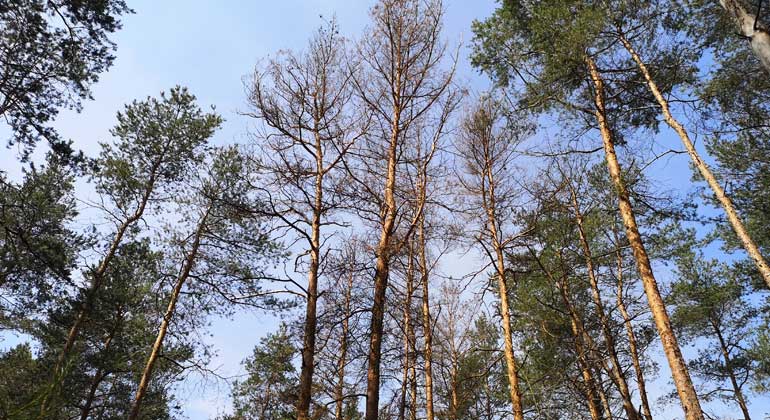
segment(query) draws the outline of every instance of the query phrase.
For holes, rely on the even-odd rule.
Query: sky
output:
[[[109,130],[115,123],[115,113],[130,101],[155,95],[176,85],[187,86],[203,107],[213,105],[226,121],[215,137],[216,143],[247,142],[251,121],[237,112],[247,109],[243,82],[257,64],[283,49],[302,49],[313,31],[327,19],[336,15],[342,35],[351,38],[359,38],[368,21],[368,9],[373,2],[361,0],[221,0],[135,0],[127,2],[137,12],[123,19],[123,29],[112,37],[117,45],[115,64],[93,89],[94,100],[85,103],[81,113],[64,111],[53,125],[62,136],[74,140],[76,147],[93,157],[98,151],[98,143],[110,140]],[[265,333],[277,328],[277,319],[264,313],[240,313],[232,319],[214,319],[207,339],[218,352],[211,365],[223,376],[230,377],[243,373],[240,364]],[[463,42],[458,69],[459,79],[478,91],[486,89],[490,84],[468,64],[471,21],[489,16],[495,6],[494,0],[446,0],[445,38],[453,45]],[[184,413],[191,420],[208,419],[228,408],[228,389],[224,384],[193,378],[177,391]],[[656,163],[654,179],[667,188],[686,190],[689,186],[689,171],[684,157],[674,156]],[[650,387],[654,398],[670,389],[665,360],[658,354],[656,358],[661,367],[659,379]],[[0,157],[0,167],[12,176],[18,175],[19,167],[12,153],[7,150]],[[471,271],[461,257],[442,268],[446,273],[459,277]],[[661,420],[677,419],[682,415],[675,405],[654,413]],[[767,401],[757,399],[751,413],[760,418],[770,411]],[[665,144],[673,138],[664,131],[660,141]],[[726,408],[721,412],[729,418],[733,408]],[[0,347],[6,347],[11,342],[5,341]],[[93,193],[83,189],[85,195]]]

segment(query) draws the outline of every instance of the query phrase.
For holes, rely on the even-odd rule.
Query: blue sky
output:
[[[157,94],[176,85],[188,86],[203,106],[214,105],[227,121],[216,137],[216,142],[246,142],[250,121],[237,113],[246,108],[243,80],[259,61],[282,49],[302,49],[311,33],[324,21],[318,16],[330,17],[336,14],[342,34],[351,38],[358,38],[368,21],[368,9],[373,1],[315,0],[247,1],[243,0],[206,1],[202,0],[137,0],[128,2],[137,13],[124,19],[124,28],[113,37],[118,47],[115,65],[93,89],[94,101],[86,103],[81,113],[63,112],[54,125],[63,137],[74,139],[76,146],[90,155],[96,155],[99,141],[110,141],[109,129],[115,124],[115,113],[131,100]],[[210,341],[219,352],[212,364],[226,377],[240,374],[240,363],[263,335],[277,326],[275,318],[263,314],[241,313],[231,320],[213,320]],[[469,66],[467,46],[471,38],[470,25],[473,19],[487,17],[495,7],[494,0],[446,0],[445,36],[450,43],[464,41],[465,47],[461,50],[458,76],[477,90],[483,90],[489,84]],[[192,420],[207,419],[227,407],[227,388],[223,384],[203,383],[194,378],[178,390],[185,412]],[[657,163],[653,178],[665,187],[683,191],[689,188],[689,171],[684,157],[676,156]],[[669,390],[667,369],[664,358],[656,356],[661,368],[659,379],[652,388],[654,397]],[[18,173],[18,166],[11,153],[7,152],[0,158],[0,166],[12,175]],[[444,271],[458,277],[471,271],[460,260],[444,266]],[[674,419],[681,415],[677,406],[654,413],[658,419]],[[766,400],[757,400],[752,413],[759,418],[768,411]],[[678,141],[665,131],[660,141],[673,147],[679,147]]]

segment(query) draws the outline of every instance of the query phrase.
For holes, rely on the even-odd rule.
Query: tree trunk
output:
[[[770,73],[770,33],[767,28],[762,23],[757,21],[758,13],[754,13],[747,11],[740,0],[719,0],[719,3],[734,20],[741,34],[749,40],[752,50],[766,70]]]
[[[706,181],[723,208],[732,227],[747,252],[755,264],[757,269],[767,285],[770,289],[770,267],[760,252],[758,247],[746,229],[737,212],[732,201],[726,194],[724,190],[705,162],[700,157],[686,130],[678,120],[671,114],[668,102],[664,97],[641,58],[624,35],[620,33],[619,38],[639,68],[650,90],[656,99],[660,106],[666,122],[680,137],[694,165]],[[729,2],[736,3],[738,0],[723,0]]]
[[[744,420],[751,420],[747,405],[744,396],[736,378],[728,348],[718,324],[713,320],[709,320],[714,330],[720,344],[721,352],[725,362],[725,366],[728,373],[736,400],[740,407],[744,417]]]
[[[627,189],[615,151],[614,142],[609,124],[606,119],[606,113],[604,101],[604,82],[592,58],[586,56],[585,58],[595,90],[595,114],[602,137],[609,173],[617,193],[619,208],[629,242],[633,252],[648,301],[672,374],[674,382],[682,404],[686,420],[704,420],[704,416],[688,370],[675,335],[662,297],[652,270],[651,264],[639,232]]]
[[[324,171],[322,141],[316,129],[315,140],[315,152],[316,162],[315,185],[310,242],[310,262],[308,274],[307,300],[304,330],[300,379],[297,403],[297,420],[308,420],[311,400],[311,394],[315,364],[314,358],[315,354],[317,322],[318,276],[320,261],[320,252],[321,242],[320,235],[321,217],[323,202],[323,181]]]
[[[385,183],[384,199],[385,203],[384,215],[380,238],[376,250],[376,259],[374,281],[374,295],[371,313],[370,342],[367,365],[367,380],[365,420],[378,420],[379,410],[380,364],[383,333],[383,323],[389,274],[391,244],[397,213],[395,194],[397,155],[397,148],[400,135],[400,109],[397,103],[394,107],[390,141],[388,152],[387,173]],[[400,80],[395,82],[398,87]]]
[[[432,318],[430,310],[429,287],[429,269],[427,264],[426,251],[427,246],[424,229],[424,217],[421,217],[418,229],[419,251],[422,292],[422,310],[424,337],[424,360],[426,420],[434,420],[433,389],[432,356]]]
[[[406,289],[403,310],[404,349],[404,358],[403,373],[401,391],[401,402],[399,408],[399,420],[405,420],[407,388],[409,385],[410,375],[410,369],[412,365],[412,337],[414,333],[412,326],[411,315],[411,309],[413,289],[414,271],[414,259],[412,243],[408,243],[408,258],[409,258],[406,276]]]
[[[491,167],[487,165],[484,175],[488,182],[487,196],[484,201],[486,207],[488,231],[494,250],[496,276],[498,288],[504,343],[504,356],[511,400],[514,420],[524,420],[523,407],[517,370],[517,364],[513,350],[512,333],[510,325],[510,319],[511,315],[509,307],[507,282],[505,276],[505,259],[498,229],[498,222],[496,212],[495,180]]]
[[[629,420],[638,420],[638,415],[631,398],[631,394],[617,353],[614,336],[613,336],[601,297],[598,282],[593,263],[593,258],[590,246],[585,232],[584,225],[583,216],[580,210],[575,191],[571,184],[569,186],[575,218],[580,241],[587,267],[588,276],[592,292],[592,298],[597,310],[600,320],[602,333],[605,340],[606,348],[613,368],[611,373],[617,386],[623,402],[624,410]]]
[[[106,375],[103,369],[100,366],[97,370],[91,382],[88,395],[81,409],[81,420],[87,420],[90,414],[91,409],[99,386]],[[109,351],[117,328],[115,328],[110,333],[105,341],[102,353],[105,354]]]
[[[600,395],[598,388],[599,387],[591,370],[583,340],[587,335],[580,319],[572,304],[568,294],[566,279],[565,273],[561,281],[557,280],[553,275],[542,263],[539,258],[535,257],[540,267],[554,284],[558,289],[563,302],[567,309],[570,317],[570,324],[573,335],[573,343],[577,356],[578,365],[581,371],[583,378],[586,395],[586,400],[592,420],[596,420],[603,419],[599,409],[599,404],[601,403],[607,416],[612,414],[603,391]]]
[[[617,279],[618,283],[617,288],[617,299],[618,307],[624,320],[624,324],[629,342],[629,350],[636,376],[637,385],[639,392],[642,405],[642,411],[646,420],[653,420],[647,394],[644,374],[639,356],[637,342],[630,316],[626,308],[623,296],[623,264],[622,255],[619,247],[616,252],[618,269]]]
[[[344,318],[342,324],[342,328],[340,344],[340,357],[338,363],[338,375],[335,395],[336,399],[335,404],[335,420],[343,420],[344,396],[345,374],[346,361],[348,344],[349,324],[349,319],[351,315],[351,298],[353,282],[353,273],[349,273],[347,288],[345,295],[344,312]]]
[[[192,269],[195,264],[201,240],[209,214],[210,209],[209,207],[199,222],[195,232],[192,245],[189,253],[187,254],[185,263],[173,289],[167,309],[164,315],[156,338],[142,374],[136,394],[128,418],[130,420],[138,420],[142,402],[150,382],[153,370],[159,356],[168,327],[173,316],[183,286],[189,276]]]
[[[49,407],[51,397],[56,393],[59,385],[65,375],[64,368],[68,357],[78,337],[82,324],[90,312],[91,306],[102,283],[104,275],[111,261],[115,256],[125,234],[132,225],[141,219],[154,189],[156,178],[156,174],[159,169],[161,158],[152,167],[147,185],[141,197],[139,205],[134,213],[121,223],[117,230],[108,250],[96,270],[92,273],[91,283],[86,293],[86,300],[80,308],[68,333],[67,338],[54,366],[50,390],[44,397],[41,404],[40,417],[44,418]]]

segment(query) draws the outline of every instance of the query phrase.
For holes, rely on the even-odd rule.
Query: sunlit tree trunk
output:
[[[683,125],[672,115],[668,101],[664,97],[657,84],[652,77],[646,65],[625,36],[621,33],[618,37],[637,65],[654,97],[660,106],[666,123],[678,134],[694,165],[711,189],[724,210],[728,220],[737,236],[769,288],[770,288],[770,266],[761,254],[758,247],[744,226],[732,201],[726,194],[724,190],[708,166],[701,158]],[[737,3],[739,0],[724,0],[724,2]]]
[[[770,33],[767,27],[761,22],[756,21],[760,11],[748,11],[741,0],[719,0],[719,3],[732,18],[735,22],[741,35],[749,40],[752,50],[766,70],[770,73]],[[763,0],[758,0],[761,6]]]
[[[725,363],[725,367],[729,376],[735,398],[740,407],[745,420],[751,420],[746,401],[740,386],[736,377],[732,362],[726,342],[723,336],[722,331],[718,324],[712,319],[710,322],[720,344],[720,349]]]
[[[404,346],[403,350],[404,356],[401,390],[401,400],[399,408],[399,419],[404,420],[405,416],[407,401],[407,389],[410,384],[411,378],[410,374],[413,368],[414,361],[413,358],[412,344],[414,333],[411,317],[411,311],[414,282],[414,264],[413,241],[407,245],[408,250],[407,255],[408,260],[405,279],[406,283],[405,297],[403,303],[403,318]]]
[[[337,381],[335,389],[335,420],[343,420],[345,377],[347,360],[349,325],[351,314],[351,302],[353,282],[354,277],[352,271],[348,275],[347,287],[345,291],[344,306],[344,317],[342,321],[342,328],[340,340],[340,356],[337,365]]]
[[[642,407],[642,412],[646,420],[653,420],[646,390],[646,385],[639,355],[636,337],[631,321],[631,317],[627,310],[623,296],[623,257],[620,249],[616,249],[617,259],[617,304],[624,321],[624,325],[629,343],[629,350],[636,376],[637,387],[639,391]]]
[[[504,343],[504,357],[506,364],[507,380],[508,378],[514,420],[524,420],[516,359],[514,355],[512,333],[510,322],[511,314],[508,301],[509,295],[507,282],[505,276],[505,259],[502,247],[498,242],[497,221],[494,208],[495,204],[494,191],[492,182],[490,182],[489,205],[487,211],[489,223],[488,228],[494,243],[493,245],[496,259],[495,266],[497,271],[495,277],[497,281]],[[487,176],[492,177],[491,170]]]
[[[168,327],[174,315],[176,306],[183,287],[185,283],[188,279],[197,259],[198,253],[210,210],[210,208],[205,211],[199,221],[192,239],[192,243],[190,249],[185,258],[184,264],[169,298],[169,302],[165,312],[150,354],[146,362],[132,406],[128,418],[130,420],[134,420],[138,419],[141,411],[142,402],[152,377],[153,370],[162,349],[164,339],[167,334]]]
[[[585,58],[595,90],[595,115],[601,134],[609,173],[617,194],[620,213],[623,220],[630,246],[633,252],[648,301],[662,344],[685,415],[686,420],[704,420],[704,416],[688,370],[672,327],[669,316],[655,278],[647,252],[642,241],[625,182],[622,178],[622,172],[616,156],[613,135],[606,117],[604,93],[604,82],[595,63],[591,57],[587,56]]]
[[[593,255],[585,232],[583,216],[578,202],[576,193],[570,182],[569,187],[575,219],[580,241],[587,267],[588,276],[592,292],[592,298],[597,310],[600,320],[602,334],[605,341],[607,353],[612,364],[612,372],[613,378],[618,388],[623,404],[624,410],[629,420],[638,420],[638,415],[631,398],[631,394],[617,353],[614,336],[609,325],[609,320],[602,302],[594,265]]]

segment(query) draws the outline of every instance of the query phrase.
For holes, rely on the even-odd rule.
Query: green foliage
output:
[[[0,77],[3,81],[0,91],[0,112],[15,133],[9,144],[19,143],[23,146],[22,155],[25,159],[36,142],[42,138],[51,141],[54,151],[71,152],[70,145],[60,140],[49,124],[61,108],[79,108],[82,100],[90,98],[90,88],[98,79],[99,75],[110,67],[114,60],[113,51],[115,46],[108,36],[120,28],[120,16],[132,12],[123,0],[63,0],[57,1],[35,0],[2,1],[0,9]]]
[[[39,168],[32,164],[19,185],[0,176],[0,271],[0,324],[8,327],[20,321],[20,317],[32,319],[33,315],[45,309],[54,297],[64,292],[71,281],[70,277],[75,266],[75,254],[83,246],[83,238],[68,227],[76,215],[73,193],[73,174],[53,155],[49,155],[46,165]]]
[[[699,340],[705,340],[706,346],[699,346],[698,356],[689,362],[690,370],[714,389],[702,394],[705,399],[718,397],[727,401],[735,399],[736,392],[745,392],[744,385],[752,379],[757,368],[757,358],[751,356],[747,343],[762,340],[761,336],[756,339],[758,310],[749,299],[746,286],[728,264],[707,259],[695,248],[694,232],[690,230],[680,230],[679,249],[675,256],[677,280],[673,283],[669,301],[674,307],[671,320],[682,342],[695,344]]]
[[[233,415],[224,416],[221,420],[259,420],[263,419],[282,420],[290,420],[294,418],[294,409],[299,378],[293,363],[294,358],[299,354],[296,345],[288,334],[287,328],[284,324],[277,332],[269,334],[261,339],[251,355],[244,363],[247,375],[246,379],[237,381],[233,386],[232,395],[234,407]]]
[[[195,102],[196,98],[183,87],[174,87],[169,94],[161,93],[160,98],[148,98],[143,101],[135,101],[117,114],[118,122],[112,132],[116,142],[102,145],[102,151],[99,158],[94,162],[95,168],[94,174],[97,190],[111,199],[119,210],[128,213],[136,210],[143,197],[156,191],[161,194],[172,194],[178,192],[179,184],[193,176],[197,165],[202,163],[207,142],[223,121],[216,113],[204,113]]]

